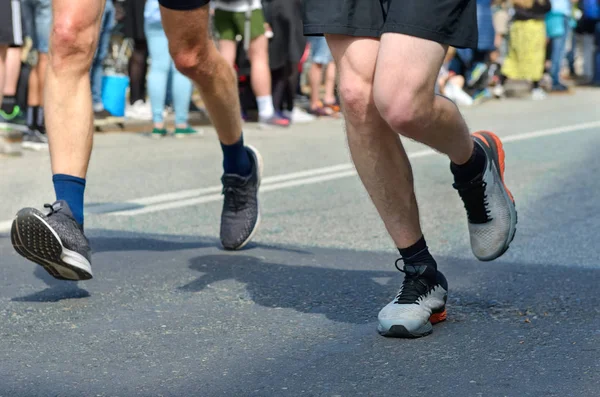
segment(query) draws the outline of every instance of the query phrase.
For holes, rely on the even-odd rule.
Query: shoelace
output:
[[[45,216],[51,216],[54,214],[59,212],[62,208],[63,207],[57,206],[56,210],[52,204],[44,204],[44,208],[45,208],[49,209],[49,213]]]
[[[404,258],[400,258],[395,261],[396,268],[401,272],[405,274],[405,276],[400,293],[396,297],[395,304],[417,304],[420,297],[426,295],[430,292],[430,287],[423,279],[419,273],[415,271],[410,271],[400,268],[401,267],[397,264],[404,261]]]
[[[475,224],[481,224],[486,223],[492,220],[490,216],[490,211],[488,208],[488,199],[486,192],[487,183],[482,180],[478,180],[465,185],[458,185],[457,189],[460,196],[463,201],[469,222]]]
[[[222,193],[225,197],[224,202],[227,209],[234,211],[238,211],[246,206],[248,199],[246,193],[242,187],[232,186],[223,186]]]

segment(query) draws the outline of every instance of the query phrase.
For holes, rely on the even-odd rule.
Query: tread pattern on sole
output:
[[[62,260],[63,246],[61,242],[48,227],[35,216],[33,211],[19,213],[13,222],[11,230],[11,241],[16,251],[25,258],[43,267],[49,274],[58,279],[73,281],[86,280],[92,278],[89,273],[77,267],[70,265]],[[58,269],[62,267],[76,274],[78,278],[74,279],[64,277]]]

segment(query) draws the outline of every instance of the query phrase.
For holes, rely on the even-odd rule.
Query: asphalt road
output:
[[[223,252],[218,245],[220,153],[212,130],[201,139],[156,141],[139,134],[98,134],[88,180],[86,228],[94,251],[94,280],[77,284],[56,281],[14,253],[6,230],[18,208],[53,201],[48,154],[28,153],[23,157],[0,160],[0,396],[430,396],[600,396],[600,217],[600,155],[600,91],[581,89],[575,96],[555,96],[541,102],[511,100],[491,103],[464,112],[473,129],[488,128],[503,136],[507,153],[507,181],[516,198],[520,224],[511,249],[497,262],[481,263],[471,257],[463,207],[452,188],[447,159],[409,141],[424,229],[430,247],[450,283],[449,320],[434,327],[434,334],[418,340],[385,339],[376,333],[376,314],[394,295],[403,277],[393,266],[397,254],[362,186],[352,170],[340,121],[330,120],[295,126],[286,131],[246,128],[246,140],[259,148],[265,158],[267,176],[262,194],[263,224],[252,245],[238,253]]]

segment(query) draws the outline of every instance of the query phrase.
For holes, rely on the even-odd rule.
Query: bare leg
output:
[[[161,6],[162,22],[169,41],[169,48],[178,70],[195,82],[198,87],[221,142],[226,145],[231,145],[239,141],[241,134],[241,113],[235,73],[233,69],[219,53],[208,34],[208,25],[209,7],[205,6],[195,10],[181,11],[168,9]]]
[[[7,46],[1,45],[0,46],[0,104],[2,100],[4,92],[6,71]]]
[[[323,75],[323,65],[314,63],[312,63],[309,72],[309,82],[311,90],[310,97],[310,103],[311,109],[316,109],[320,104],[320,91]]]
[[[332,104],[336,102],[335,94],[336,72],[337,74],[335,62],[330,62],[326,69],[325,84],[325,89],[324,102],[327,104]]]
[[[53,0],[53,24],[50,37],[49,64],[47,69],[45,93],[46,113],[46,123],[49,139],[53,173],[70,175],[85,178],[90,157],[93,139],[93,119],[89,71],[98,39],[104,4],[104,1],[90,0]]]
[[[16,94],[21,66],[21,48],[15,48],[8,48],[6,58],[6,75],[4,89],[3,93],[7,96],[12,96],[16,95]]]
[[[365,38],[355,38],[333,35],[326,37],[339,71],[340,83],[339,88],[346,124],[348,141],[353,161],[360,177],[371,197],[392,239],[399,248],[405,248],[411,246],[421,238],[422,234],[420,227],[418,209],[413,188],[413,178],[410,164],[399,137],[382,118],[375,104],[373,93],[373,81],[380,44],[377,40]]]
[[[219,40],[219,51],[223,57],[232,68],[234,67],[237,53],[237,45],[235,41],[229,40]]]
[[[39,70],[36,64],[36,68],[32,69],[29,76],[28,85],[28,90],[27,105],[30,107],[39,106],[41,102],[40,93],[40,87]]]
[[[253,91],[256,97],[267,96],[271,96],[271,77],[269,65],[268,48],[268,40],[264,34],[251,41],[248,54],[251,64],[251,83]]]
[[[48,54],[40,53],[38,63],[36,68],[38,73],[39,85],[39,105],[42,106],[44,105],[44,90],[46,78],[46,73],[48,65]]]
[[[463,164],[471,157],[473,150],[473,143],[466,124],[455,104],[446,98],[434,94],[435,83],[447,49],[440,44],[431,41],[395,33],[386,33],[381,38],[374,83],[374,91],[375,103],[381,114],[394,131],[424,144],[449,156],[450,160],[457,164]]]

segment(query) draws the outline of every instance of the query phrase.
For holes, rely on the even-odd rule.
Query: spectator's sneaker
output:
[[[31,129],[25,132],[23,136],[22,147],[26,149],[37,151],[48,150],[49,146],[48,143],[48,139],[46,135],[41,132],[37,129]]]
[[[473,69],[471,73],[467,82],[468,87],[472,87],[474,86],[480,81],[482,77],[488,69],[488,66],[484,63],[478,63]]]
[[[152,120],[152,113],[149,102],[148,104],[142,100],[138,100],[131,105],[127,106],[125,113],[125,117],[129,119],[144,120]]]
[[[293,111],[291,112],[287,110],[283,111],[283,117],[287,118],[292,123],[306,123],[314,121],[316,117],[304,111],[299,109],[298,107],[294,107]]]
[[[547,95],[544,89],[543,89],[539,87],[533,89],[531,95],[531,99],[534,100],[543,100],[547,98]]]
[[[97,120],[105,120],[110,119],[114,117],[111,113],[104,109],[99,111],[94,111],[94,119]]]
[[[505,155],[501,141],[496,135],[490,132],[478,132],[473,135],[476,144],[481,146],[487,155],[486,165],[484,171],[470,182],[461,184],[455,183],[453,188],[457,189],[466,209],[472,251],[479,260],[490,261],[499,257],[507,250],[514,237],[516,231],[517,215],[514,199],[504,182],[505,160]]]
[[[158,139],[167,136],[168,132],[166,128],[158,128],[154,127],[151,133],[151,135],[152,137]]]
[[[554,84],[552,87],[551,92],[554,93],[569,93],[570,91],[568,87],[562,84]]]
[[[25,208],[18,212],[13,222],[11,230],[11,241],[16,251],[24,257],[42,266],[49,273],[57,279],[78,281],[92,279],[91,262],[91,252],[88,241],[83,232],[83,228],[76,222],[68,205],[65,201],[58,201],[51,205],[46,203],[45,207],[51,210],[46,216],[35,208]]]
[[[19,106],[15,105],[10,112],[6,112],[0,109],[0,123],[13,124],[23,125],[27,123],[24,115]]]
[[[446,319],[446,305],[448,290],[447,282],[443,274],[430,265],[404,265],[404,270],[398,269],[405,273],[405,278],[400,290],[395,298],[378,313],[378,331],[381,335],[391,337],[413,338],[425,336],[433,332],[432,324],[436,324]]]
[[[188,126],[189,127],[183,128],[176,128],[174,132],[174,136],[177,138],[196,137],[203,136],[203,131],[201,130],[197,130]]]
[[[290,124],[290,120],[284,118],[279,115],[275,114],[273,114],[273,116],[266,118],[259,118],[259,123],[262,125],[267,126],[288,127]]]
[[[263,166],[263,161],[261,156],[257,150],[251,146],[246,146],[252,162],[252,171],[250,175],[246,177],[233,174],[224,174],[222,178],[224,201],[221,219],[220,239],[224,248],[230,250],[242,249],[251,239],[256,232],[260,222],[260,211],[258,199],[258,192],[261,182]]]

